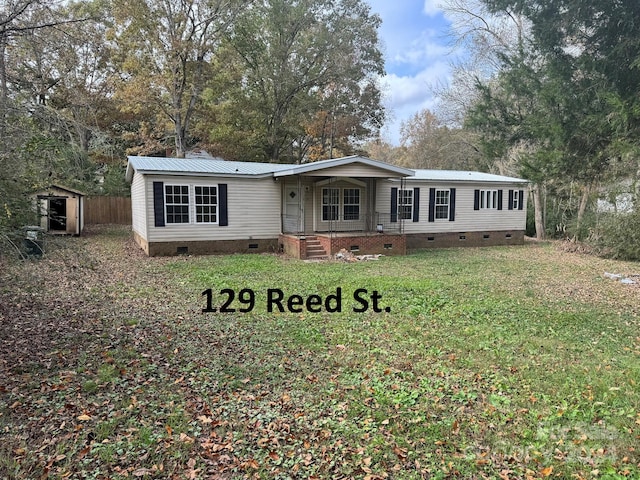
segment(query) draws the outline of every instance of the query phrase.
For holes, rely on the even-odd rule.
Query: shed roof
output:
[[[51,184],[46,190],[42,190],[36,193],[39,196],[50,196],[54,195],[53,190],[63,191],[80,196],[85,196],[86,194],[76,189],[71,188],[66,186],[63,186],[59,184]]]

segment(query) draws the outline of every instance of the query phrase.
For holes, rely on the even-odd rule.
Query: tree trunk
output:
[[[7,112],[8,96],[6,69],[6,49],[7,39],[6,32],[4,29],[0,31],[0,138],[5,138],[5,124]]]
[[[180,111],[176,108],[176,114],[174,119],[175,141],[175,149],[176,147],[175,156],[177,158],[185,158],[186,154],[186,145],[185,130],[182,123],[182,119],[180,115]]]
[[[546,235],[545,234],[545,229],[543,219],[543,215],[542,204],[540,196],[540,188],[537,184],[532,187],[532,191],[534,203],[534,210],[535,224],[536,236],[537,240],[544,240]]]
[[[576,230],[574,234],[574,240],[580,239],[580,232],[583,222],[585,212],[588,204],[589,196],[591,192],[590,185],[585,185],[582,190],[582,194],[578,211],[577,215],[577,219]]]

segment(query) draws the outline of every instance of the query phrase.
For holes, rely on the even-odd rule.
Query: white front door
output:
[[[285,232],[294,233],[304,232],[304,187],[298,184],[297,180],[285,183],[284,198],[285,209],[284,214],[284,226]]]

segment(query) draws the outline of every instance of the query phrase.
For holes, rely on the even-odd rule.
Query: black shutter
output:
[[[451,187],[450,192],[450,204],[449,221],[455,221],[455,217],[456,197],[456,189]]]
[[[474,189],[474,210],[479,210],[480,208],[480,190],[476,189],[475,191]]]
[[[508,190],[508,208],[509,210],[513,210],[513,204],[514,194],[514,190]]]
[[[420,188],[414,188],[413,191],[413,222],[418,222],[419,220],[419,210],[420,192]]]
[[[435,209],[436,189],[434,188],[430,188],[429,191],[429,206],[428,221],[430,222],[434,222],[435,220]]]
[[[524,194],[523,190],[519,190],[519,195],[518,210],[523,210],[523,206]]]
[[[393,187],[395,188],[391,188],[391,197],[390,218],[390,222],[394,223],[397,222],[398,206],[398,188]]]
[[[155,227],[165,227],[164,201],[164,187],[163,182],[153,182],[153,190],[154,212]]]
[[[228,226],[228,219],[227,196],[227,184],[218,184],[218,203],[219,211],[218,226]]]
[[[503,190],[498,190],[498,200],[497,209],[499,210],[503,210]]]

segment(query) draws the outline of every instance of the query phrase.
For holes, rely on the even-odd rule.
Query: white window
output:
[[[343,191],[343,220],[359,220],[360,206],[360,188],[345,188]]]
[[[194,186],[195,194],[195,219],[196,223],[217,223],[217,186]]]
[[[165,214],[166,224],[206,223],[209,224],[215,224],[218,220],[218,191],[217,186],[164,185],[165,201]]]
[[[480,190],[480,203],[479,205],[480,209],[498,209],[498,190]]]
[[[401,219],[413,219],[413,189],[398,189],[398,217]]]
[[[435,203],[435,219],[449,219],[450,197],[450,190],[436,190]]]
[[[189,223],[189,207],[190,203],[189,198],[189,185],[165,185],[165,205],[166,223],[168,224]]]
[[[518,190],[514,190],[510,193],[512,193],[511,205],[513,210],[518,210],[519,208],[519,198],[520,200],[519,192]]]
[[[345,188],[343,189],[330,187],[322,188],[322,221],[352,221],[360,219],[361,193],[360,188]]]
[[[334,221],[338,220],[339,205],[340,197],[340,188],[322,188],[322,221]]]

